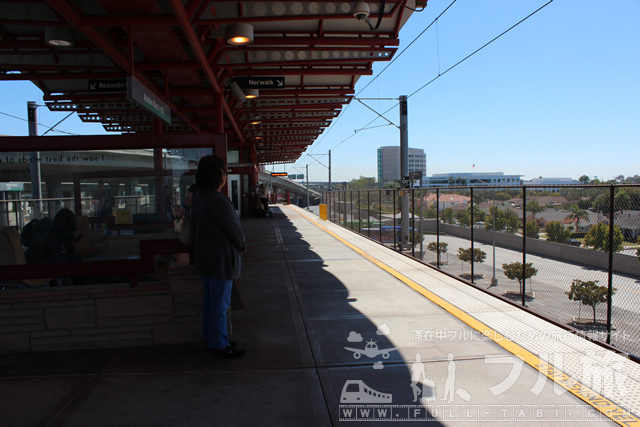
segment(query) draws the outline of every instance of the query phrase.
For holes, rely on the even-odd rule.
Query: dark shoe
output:
[[[238,349],[235,347],[230,345],[225,348],[221,350],[217,349],[212,349],[212,355],[215,357],[234,358],[243,356],[245,354],[245,350]]]
[[[235,347],[236,347],[237,343],[238,342],[234,340],[230,340],[229,343],[230,346]],[[204,347],[209,350],[214,350],[206,344],[206,342],[205,341]]]

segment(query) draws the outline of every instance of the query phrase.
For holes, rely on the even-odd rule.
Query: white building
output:
[[[377,159],[378,181],[401,179],[400,168],[400,146],[386,146],[378,148],[377,153]],[[426,176],[426,155],[423,149],[408,148],[408,164],[409,172],[422,172],[422,176]]]
[[[522,175],[506,175],[502,172],[461,172],[459,173],[449,173],[435,174],[429,177],[423,177],[422,184],[423,187],[445,187],[458,185],[461,186],[497,186],[522,185]]]
[[[571,178],[546,178],[538,177],[540,178],[535,178],[528,181],[524,181],[524,185],[547,185],[551,186],[566,185],[573,185],[580,184],[580,182]],[[551,187],[547,188],[531,188],[535,191],[540,191],[544,190],[553,192],[557,192],[561,189],[558,187]]]

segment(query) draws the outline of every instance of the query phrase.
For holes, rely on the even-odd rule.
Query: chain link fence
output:
[[[603,185],[597,186],[515,186],[458,187],[430,189],[335,191],[325,193],[329,220],[420,260],[424,263],[492,293],[508,299],[554,321],[568,326],[590,338],[604,342],[636,356],[640,355],[640,185]],[[408,211],[404,217],[408,226],[403,231],[402,222],[403,197],[408,198]]]

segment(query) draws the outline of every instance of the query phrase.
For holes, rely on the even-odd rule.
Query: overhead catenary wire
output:
[[[549,1],[519,21],[465,57],[441,73],[440,73],[425,84],[406,97],[408,99],[422,90],[447,73],[463,63],[470,58],[521,24],[539,12],[555,0],[549,0]],[[332,150],[337,148],[357,134],[361,130],[368,129],[370,125],[379,119],[379,117],[377,117],[359,129],[352,135],[346,138],[334,146]],[[378,116],[383,116],[392,110],[395,109],[398,104],[397,102],[396,104]],[[433,21],[435,22],[443,15],[441,14]],[[389,64],[383,71],[387,69],[392,64]],[[419,37],[425,32],[423,31],[418,37]],[[374,79],[379,77],[379,73]],[[409,46],[416,40],[414,39]],[[453,4],[452,2],[447,9]]]
[[[439,78],[455,68],[491,44],[521,24],[553,2],[555,0],[549,0],[549,1],[533,12],[528,15],[488,42],[447,69],[418,89],[411,94],[407,96],[407,99],[419,92]]]
[[[453,0],[437,17],[433,19],[431,23],[418,35],[397,55],[394,55],[394,57],[384,69],[379,73],[360,90],[356,96],[356,97],[365,90],[368,86],[379,78],[388,68],[408,50],[411,46],[443,16],[453,5],[458,0]]]
[[[398,54],[391,60],[387,66],[383,69],[361,89],[357,92],[356,97],[366,89],[371,84],[375,81],[398,59],[439,19],[446,13],[457,0],[453,0],[422,32],[418,35]],[[346,114],[351,104],[347,104],[347,105],[335,121],[333,121],[317,142],[305,155],[301,160],[302,161],[314,151],[331,131],[336,123]],[[344,140],[334,147],[334,149],[355,135],[355,133]],[[366,129],[368,125],[372,123],[372,122],[362,127],[360,130]],[[396,107],[393,107],[387,111],[385,113]]]
[[[69,135],[75,136],[79,136],[79,134],[72,133],[60,130],[55,130],[54,128],[60,123],[68,118],[73,112],[53,126],[49,126],[39,123],[36,125],[41,126],[47,128],[47,130],[42,136],[50,131],[54,132],[63,133]],[[7,113],[1,112],[0,113],[0,114],[13,118],[27,122],[29,122],[29,120],[24,118],[12,115]]]

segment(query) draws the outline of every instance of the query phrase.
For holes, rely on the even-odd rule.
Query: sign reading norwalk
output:
[[[245,89],[284,89],[285,85],[285,76],[273,77],[266,77],[235,77],[233,80],[237,83],[240,88]]]
[[[128,99],[138,104],[171,125],[171,112],[169,106],[162,101],[151,91],[136,79],[130,76],[127,79],[127,93]]]

